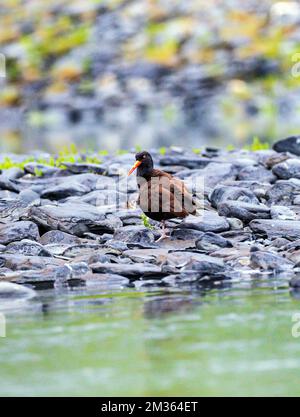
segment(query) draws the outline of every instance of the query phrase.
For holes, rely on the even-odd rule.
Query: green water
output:
[[[118,291],[78,288],[59,290],[52,289],[40,291],[37,298],[23,305],[6,311],[7,323],[7,338],[0,338],[0,379],[1,395],[53,395],[57,396],[66,395],[102,396],[115,395],[231,395],[300,395],[300,338],[291,337],[292,314],[300,311],[300,301],[289,291],[286,279],[276,280],[266,277],[237,282],[224,288],[200,292],[194,289],[151,289],[142,293],[130,288]]]

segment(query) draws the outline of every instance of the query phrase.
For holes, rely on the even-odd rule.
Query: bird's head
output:
[[[144,176],[151,173],[153,169],[153,161],[151,156],[147,151],[144,151],[140,152],[135,155],[136,161],[128,173],[129,176],[134,170],[138,168],[138,176]]]

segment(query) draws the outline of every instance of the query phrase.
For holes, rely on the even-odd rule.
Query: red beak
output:
[[[142,161],[137,160],[135,164],[133,166],[128,173],[128,176],[132,174],[137,167],[141,165]]]

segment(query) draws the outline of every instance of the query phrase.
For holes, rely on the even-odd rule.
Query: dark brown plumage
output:
[[[138,203],[146,216],[154,220],[162,222],[163,228],[163,237],[167,237],[164,232],[165,226],[165,221],[174,218],[183,218],[191,214],[196,214],[196,206],[191,195],[182,181],[163,171],[154,168],[151,155],[148,152],[144,151],[136,154],[136,162],[129,172],[128,176],[137,168],[137,180],[139,191]]]

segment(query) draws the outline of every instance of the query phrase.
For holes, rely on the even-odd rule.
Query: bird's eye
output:
[[[143,155],[143,159],[147,158],[146,157],[146,155]]]

